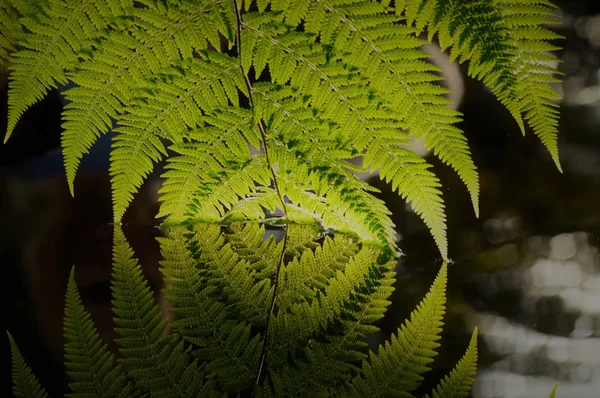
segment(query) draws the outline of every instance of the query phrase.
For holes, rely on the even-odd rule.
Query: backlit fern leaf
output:
[[[8,71],[9,59],[16,46],[19,39],[23,33],[23,28],[19,18],[32,14],[35,9],[36,1],[3,0],[0,4],[0,72],[4,73]]]
[[[282,12],[286,23],[299,24],[301,20],[306,31],[318,36],[327,49],[320,55],[315,44],[307,46],[298,37],[299,33],[287,33],[279,38],[276,26],[263,24],[263,30],[254,26],[250,29],[259,30],[258,39],[248,41],[256,46],[253,57],[255,69],[261,71],[265,51],[270,53],[268,63],[272,81],[282,83],[290,79],[290,85],[311,96],[307,104],[315,108],[325,107],[320,118],[331,118],[349,138],[356,152],[369,151],[379,137],[392,137],[402,139],[400,128],[408,129],[437,154],[440,159],[454,168],[468,187],[477,214],[479,183],[466,141],[460,130],[452,125],[460,120],[460,114],[444,106],[447,101],[442,96],[446,91],[430,83],[440,78],[431,73],[437,69],[422,60],[428,55],[417,48],[423,43],[414,34],[414,30],[398,24],[399,19],[388,13],[389,9],[383,4],[358,0],[352,1],[335,1],[304,2],[293,8],[283,1],[272,1],[272,8]],[[435,207],[437,211],[420,213],[430,227],[442,254],[446,258],[445,218],[439,204],[441,200],[438,191],[425,184],[422,191],[419,185],[409,190],[403,185],[399,186],[401,195],[411,201],[415,208]],[[280,46],[301,61],[290,67],[289,62],[282,67],[274,55]],[[314,74],[320,80],[320,84],[306,84],[313,81],[306,78]],[[404,167],[409,171],[415,164],[408,161]],[[422,167],[415,166],[415,173],[423,174]],[[270,41],[278,43],[270,46],[259,44]],[[365,167],[374,166],[365,162]],[[360,97],[368,93],[369,97]]]
[[[232,180],[221,181],[228,170],[233,171],[236,164],[242,164],[252,161],[248,141],[259,147],[259,140],[257,131],[251,127],[252,114],[242,109],[233,107],[220,109],[204,119],[206,125],[188,133],[186,142],[172,145],[171,149],[177,154],[169,159],[166,166],[167,171],[162,176],[167,180],[160,189],[162,205],[159,216],[170,216],[171,221],[181,221],[187,218],[189,204],[195,198],[202,203],[204,208],[203,215],[204,219],[221,219],[226,213],[225,209],[214,212],[209,211],[212,201],[202,200],[203,192],[209,192],[212,185],[217,189],[225,184],[231,184],[232,188],[244,196],[244,192],[249,191],[255,182],[269,183],[270,175],[258,176],[252,168],[247,168],[240,176],[242,185],[238,187]],[[229,200],[219,195],[215,195],[224,207],[236,202],[236,194]]]
[[[198,360],[192,360],[184,346],[184,342],[176,335],[165,335],[167,321],[155,303],[152,291],[142,274],[142,270],[120,229],[115,227],[114,267],[112,287],[113,297],[113,310],[115,315],[116,331],[118,336],[115,340],[118,344],[123,357],[119,362],[128,369],[128,374],[134,379],[136,388],[164,397],[196,397],[203,385],[204,375],[198,365]]]
[[[91,319],[90,315],[83,307],[74,276],[74,268],[72,268],[67,289],[64,325],[65,337],[67,341],[65,345],[65,363],[71,380],[69,387],[73,393],[66,396],[71,397],[81,397],[88,396],[112,398],[117,397],[129,398],[132,394],[132,386],[122,372],[121,367],[117,365],[114,356],[102,340]]]
[[[387,139],[379,138],[372,143],[364,158],[364,163],[369,165],[374,169],[379,169],[379,176],[387,182],[391,182],[392,189],[399,192],[403,198],[410,202],[415,213],[422,217],[433,236],[443,258],[447,257],[446,229],[444,207],[439,189],[441,185],[434,173],[429,170],[431,166],[420,157],[406,147],[408,140],[398,137],[397,139],[391,138]]]
[[[557,58],[551,53],[559,48],[547,41],[562,38],[544,26],[558,23],[558,16],[554,6],[549,0],[515,1],[489,0],[478,0],[466,2],[457,0],[407,0],[396,5],[396,12],[406,16],[410,25],[414,23],[419,30],[427,28],[430,36],[437,33],[442,48],[451,47],[451,58],[457,58],[462,62],[469,60],[469,74],[483,81],[506,107],[524,132],[526,121],[548,150],[559,170],[557,138],[558,113],[555,101],[561,97],[548,85],[560,81],[555,78]]]
[[[12,393],[17,398],[47,398],[48,396],[45,390],[41,386],[38,380],[27,365],[18,348],[11,334],[7,332],[10,344],[12,363],[12,376],[13,384]]]
[[[400,397],[412,397],[410,393],[416,389],[423,378],[422,374],[428,371],[439,344],[443,315],[445,311],[445,292],[447,280],[447,267],[444,263],[429,292],[404,325],[402,325],[397,334],[392,336],[391,340],[380,347],[377,354],[370,352],[368,360],[363,361],[363,367],[364,376],[359,376],[354,379],[353,384],[355,396],[368,397],[374,397],[394,395]]]
[[[117,133],[111,154],[111,174],[112,178],[114,215],[116,220],[120,220],[133,196],[153,167],[153,163],[158,162],[166,153],[161,138],[179,142],[188,134],[188,128],[195,128],[203,122],[204,114],[211,114],[218,108],[227,106],[230,102],[237,106],[238,100],[238,88],[242,90],[243,78],[237,69],[237,64],[227,56],[212,52],[205,52],[203,58],[194,58],[166,71],[143,86],[143,95],[137,99],[136,104],[126,109],[126,113],[118,119]]]
[[[75,71],[67,75],[77,86],[66,91],[65,96],[71,102],[65,107],[62,141],[68,182],[72,192],[75,175],[81,159],[98,137],[104,134],[111,129],[114,118],[126,111],[132,100],[132,94],[141,87],[146,87],[146,78],[157,74],[178,61],[191,59],[195,51],[207,49],[207,39],[215,48],[220,48],[219,32],[226,33],[221,13],[217,11],[217,1],[201,4],[191,1],[183,0],[164,4],[160,2],[149,2],[147,7],[136,7],[127,19],[121,20],[113,25],[88,61],[80,63]],[[181,63],[180,71],[184,65],[191,67],[197,65]]]
[[[240,318],[245,319],[254,326],[261,327],[265,325],[268,314],[269,300],[272,295],[273,289],[268,278],[275,274],[275,260],[281,257],[282,243],[278,243],[273,240],[268,241],[268,247],[265,247],[263,254],[268,260],[263,263],[266,268],[260,269],[253,263],[237,254],[231,244],[227,242],[226,236],[222,234],[218,225],[207,225],[197,224],[193,226],[194,234],[190,239],[190,248],[199,268],[206,274],[207,282],[219,290],[222,299]],[[264,278],[258,279],[259,273]]]
[[[335,276],[337,271],[343,271],[350,259],[357,250],[357,243],[352,239],[345,236],[340,236],[333,239],[327,236],[322,245],[318,247],[313,251],[308,250],[303,252],[301,256],[287,264],[280,274],[280,284],[278,294],[278,300],[282,303],[292,303],[301,300],[307,300],[312,299],[317,290],[323,290],[328,283],[329,279]]]
[[[477,340],[478,332],[476,327],[473,333],[471,340],[466,352],[459,362],[449,375],[445,377],[433,391],[431,397],[434,398],[465,398],[469,396],[476,371],[477,359]],[[425,398],[429,398],[428,394]]]
[[[23,48],[12,55],[10,66],[8,126],[5,141],[9,138],[20,118],[26,109],[43,98],[49,89],[68,83],[66,72],[75,68],[82,53],[91,44],[91,40],[102,36],[102,32],[113,19],[124,14],[125,10],[133,6],[133,2],[129,0],[55,0],[48,2],[40,2],[40,10],[22,22],[28,32],[17,43]]]

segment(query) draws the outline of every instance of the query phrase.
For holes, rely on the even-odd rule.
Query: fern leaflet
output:
[[[106,344],[95,329],[89,313],[85,311],[75,282],[74,268],[72,268],[68,282],[64,324],[65,336],[67,341],[65,345],[65,361],[71,381],[68,386],[73,392],[69,397],[80,397],[85,395],[110,398],[117,397],[130,397],[132,393],[132,387],[123,373],[121,367],[117,366],[114,356],[109,350]]]
[[[443,379],[437,387],[432,392],[432,398],[465,398],[469,396],[476,371],[477,357],[477,339],[478,331],[476,327],[466,352],[451,373]],[[429,398],[428,394],[425,398]]]
[[[17,398],[47,398],[48,396],[38,380],[27,365],[18,348],[13,338],[9,332],[7,332],[11,349],[13,386],[12,393]]]

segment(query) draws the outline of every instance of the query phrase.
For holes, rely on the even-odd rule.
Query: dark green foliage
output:
[[[10,343],[11,350],[13,390],[11,391],[16,398],[48,398],[46,393],[35,376],[25,362],[12,336],[7,332]]]
[[[284,238],[278,242],[272,236],[264,240],[265,226],[254,223],[233,224],[225,229],[213,224],[170,227],[160,239],[166,287],[165,296],[170,303],[171,323],[159,309],[130,247],[119,229],[115,229],[113,300],[118,345],[123,358],[116,361],[99,336],[81,302],[72,271],[69,281],[65,314],[66,358],[73,397],[136,396],[148,393],[163,397],[217,396],[251,392],[258,396],[364,396],[409,393],[418,387],[434,355],[441,330],[447,272],[444,264],[427,296],[396,336],[376,353],[367,351],[365,337],[379,330],[373,324],[383,317],[394,279],[394,261],[381,262],[381,249],[341,234],[322,238],[310,227],[291,225],[283,230]],[[469,391],[476,361],[476,339],[472,341],[465,357],[438,390],[442,393],[450,388]],[[39,390],[39,386],[19,355],[15,360],[15,385]],[[287,242],[303,242],[289,250]],[[390,389],[377,390],[391,381]]]
[[[69,395],[75,397],[87,395],[108,398],[117,397],[131,397],[132,390],[131,385],[123,374],[121,367],[117,365],[114,356],[109,350],[106,344],[99,335],[94,326],[89,313],[84,310],[74,277],[74,269],[72,269],[68,284],[65,310],[64,331],[66,340],[65,347],[65,363],[68,370],[68,374],[71,379],[69,386],[73,393]]]

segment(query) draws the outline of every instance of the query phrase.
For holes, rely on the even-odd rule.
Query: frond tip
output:
[[[38,380],[32,372],[22,356],[11,334],[7,330],[7,334],[10,342],[12,362],[13,395],[17,398],[47,398],[48,396],[44,389],[41,386]]]
[[[399,329],[397,335],[393,335],[390,341],[379,347],[378,355],[370,351],[369,361],[363,361],[364,378],[358,376],[354,381],[355,395],[360,396],[378,397],[383,396],[398,396],[415,390],[420,384],[423,378],[423,374],[430,369],[429,364],[433,361],[441,334],[446,300],[447,264],[444,263],[426,296],[413,312],[408,320]]]
[[[66,339],[65,348],[65,362],[68,374],[72,380],[69,384],[70,389],[76,394],[92,394],[96,397],[117,398],[131,397],[132,389],[121,369],[117,364],[114,355],[109,350],[107,345],[102,340],[91,319],[90,314],[84,309],[75,280],[75,275],[73,266],[68,282],[64,324],[64,334]]]
[[[478,330],[476,327],[471,338],[470,343],[464,355],[449,375],[444,378],[432,393],[431,398],[465,398],[469,395],[476,371],[477,359],[477,342]],[[426,398],[431,397],[427,394]]]

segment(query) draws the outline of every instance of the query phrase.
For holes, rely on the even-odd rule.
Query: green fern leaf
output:
[[[270,239],[262,248],[264,261],[259,264],[253,264],[246,259],[241,259],[239,255],[227,241],[217,225],[210,225],[195,224],[193,228],[194,234],[192,241],[192,254],[197,258],[198,266],[205,272],[210,284],[219,290],[223,301],[231,307],[240,318],[246,320],[256,327],[264,327],[268,316],[270,298],[273,292],[269,279],[257,279],[258,273],[270,277],[275,273],[275,266],[281,256],[282,243],[277,243]]]
[[[239,391],[250,386],[256,377],[256,372],[261,345],[260,334],[250,338],[250,323],[245,321],[239,322],[231,316],[231,311],[224,303],[219,301],[219,289],[200,274],[192,254],[186,247],[189,243],[186,237],[189,233],[184,227],[174,227],[168,231],[167,237],[160,239],[161,247],[164,258],[162,271],[169,287],[166,292],[168,300],[173,306],[171,311],[176,317],[172,327],[186,339],[196,345],[195,355],[206,364],[206,371],[218,378],[225,391]]]
[[[8,337],[10,342],[12,363],[12,372],[13,386],[12,393],[17,398],[47,398],[48,396],[44,389],[41,386],[38,380],[27,365],[18,348],[13,338],[9,332],[7,332]]]
[[[416,214],[422,217],[434,238],[442,257],[447,259],[446,219],[443,202],[441,196],[439,179],[428,169],[432,167],[420,157],[404,146],[408,144],[408,139],[385,139],[381,138],[375,140],[371,145],[364,158],[364,163],[374,169],[379,169],[379,176],[387,182],[391,182],[392,189],[399,192],[401,196],[409,202]]]
[[[557,136],[558,114],[556,100],[561,97],[548,85],[559,81],[555,78],[557,58],[550,53],[558,48],[547,41],[562,38],[543,26],[557,24],[558,18],[556,6],[547,0],[519,1],[499,1],[477,0],[467,2],[454,0],[408,0],[396,5],[396,12],[403,15],[420,30],[427,26],[430,38],[437,32],[442,48],[451,47],[451,58],[469,62],[469,74],[485,83],[510,112],[524,133],[526,122],[545,146],[559,169],[561,169],[558,157]]]
[[[343,272],[339,271],[322,289],[316,286],[309,301],[292,301],[291,305],[285,303],[289,299],[284,296],[277,298],[277,305],[280,311],[270,332],[273,340],[279,342],[268,349],[268,363],[272,370],[270,375],[275,396],[315,396],[324,391],[334,391],[359,370],[355,363],[365,357],[363,351],[365,344],[362,340],[365,336],[378,330],[373,324],[383,316],[384,310],[389,303],[387,299],[393,290],[392,286],[393,280],[392,263],[378,264],[377,258],[380,252],[367,247],[362,250],[348,263]],[[305,254],[300,261],[300,265],[308,266],[309,255]],[[294,360],[290,366],[290,356]],[[296,347],[307,347],[300,350]]]
[[[334,277],[338,271],[343,271],[351,258],[358,250],[357,242],[348,237],[342,235],[333,239],[327,236],[322,244],[313,251],[308,250],[303,252],[300,258],[295,259],[289,263],[281,270],[279,287],[277,299],[282,303],[282,309],[286,308],[287,303],[294,303],[299,301],[312,299],[317,290],[322,291],[329,282],[329,279]]]
[[[161,2],[149,2],[147,6],[133,9],[129,18],[116,24],[113,30],[108,31],[104,40],[97,50],[92,51],[93,57],[89,60],[78,65],[77,69],[67,75],[77,86],[66,91],[65,96],[69,102],[63,114],[64,128],[62,139],[68,183],[72,192],[75,175],[81,159],[95,141],[112,127],[112,120],[125,111],[132,101],[132,92],[144,85],[146,77],[159,73],[181,59],[191,59],[194,52],[206,49],[208,40],[219,49],[220,41],[214,38],[214,33],[226,31],[220,22],[214,20],[221,14],[216,11],[216,2],[200,5],[191,1],[179,1],[168,5]]]
[[[40,8],[33,17],[22,20],[25,27],[28,31],[17,43],[23,48],[13,54],[10,66],[8,126],[4,141],[6,142],[12,133],[18,121],[26,109],[43,98],[48,90],[67,83],[66,71],[74,69],[83,50],[87,49],[92,39],[96,39],[111,20],[124,14],[125,9],[133,6],[133,2],[126,0],[84,0],[58,0],[41,3]]]
[[[4,0],[0,5],[0,72],[7,73],[11,54],[15,51],[18,41],[23,34],[23,27],[19,19],[25,16],[31,15],[36,8],[36,2],[29,0],[25,1],[21,0]]]
[[[356,377],[353,382],[353,387],[357,396],[371,397],[386,396],[390,395],[406,397],[413,396],[409,393],[416,389],[423,378],[422,374],[428,371],[439,344],[443,316],[445,311],[445,291],[447,280],[447,265],[444,263],[427,295],[411,315],[409,320],[399,329],[398,334],[392,336],[391,341],[380,347],[377,354],[370,352],[368,361],[363,361],[363,369],[364,377]]]
[[[428,55],[417,50],[423,42],[416,38],[413,30],[397,25],[398,18],[386,14],[388,8],[374,3],[356,0],[339,2],[314,2],[303,17],[311,34],[318,34],[319,42],[329,47],[320,49],[311,35],[285,31],[277,25],[278,17],[245,16],[246,50],[242,49],[242,60],[259,72],[268,64],[272,81],[280,83],[288,81],[309,98],[307,105],[324,112],[319,118],[332,118],[357,151],[368,151],[378,137],[403,138],[398,128],[410,129],[412,134],[424,139],[427,147],[432,148],[438,157],[457,171],[469,190],[477,214],[479,183],[466,141],[460,130],[452,125],[460,120],[460,114],[444,106],[447,101],[441,96],[447,92],[429,83],[439,79],[431,73],[437,69],[421,60]],[[426,184],[422,191],[418,187],[399,193],[417,208],[436,207],[437,211],[427,214],[427,222],[444,257],[446,249],[445,222],[438,192]],[[273,2],[273,9],[282,12],[284,20],[287,13],[297,13],[284,2]],[[296,63],[284,67],[280,57],[263,55],[273,51],[277,54],[287,54],[285,59],[296,58]],[[389,49],[392,36],[397,47]],[[415,168],[416,172],[423,173],[422,168]]]
[[[465,398],[469,396],[476,371],[477,357],[477,339],[478,331],[476,327],[466,352],[451,373],[442,380],[432,393],[432,398]],[[428,394],[425,398],[429,398]]]
[[[181,340],[175,335],[165,336],[167,321],[155,303],[151,289],[142,274],[142,270],[120,229],[115,227],[114,267],[112,288],[113,294],[113,311],[115,315],[116,331],[119,337],[115,339],[124,358],[119,362],[128,369],[128,373],[135,381],[136,387],[144,391],[164,397],[196,397],[204,382],[204,375],[198,365],[198,360],[191,360]]]
[[[157,78],[151,79],[148,86],[142,86],[145,91],[135,106],[128,108],[125,114],[118,119],[117,136],[111,158],[111,174],[113,178],[113,200],[115,220],[120,220],[124,213],[136,190],[153,168],[153,164],[162,158],[161,153],[166,154],[161,138],[181,143],[182,136],[186,136],[188,128],[195,128],[203,122],[204,114],[211,114],[219,108],[238,103],[237,89],[243,90],[245,86],[241,75],[234,60],[224,55],[205,51],[203,59],[194,58],[164,72]]]
[[[167,171],[162,175],[166,180],[160,191],[162,204],[159,216],[170,216],[170,221],[177,222],[188,218],[189,205],[193,198],[202,202],[203,209],[201,213],[206,220],[211,219],[219,220],[225,216],[229,207],[237,201],[238,195],[243,198],[252,191],[255,184],[269,185],[271,176],[266,173],[260,173],[260,161],[251,158],[250,150],[247,141],[259,145],[259,133],[251,128],[252,114],[234,107],[221,109],[204,118],[206,125],[202,128],[187,133],[189,142],[174,145],[170,148],[179,156],[171,156],[166,167]],[[239,167],[240,172],[237,179],[231,175]],[[230,186],[233,192],[227,192],[226,186]],[[203,198],[204,193],[215,198]],[[230,178],[223,178],[228,174]]]
[[[65,364],[68,370],[68,374],[72,380],[69,384],[72,394],[68,394],[69,397],[79,397],[88,396],[112,398],[117,397],[130,397],[132,393],[132,385],[128,383],[126,376],[122,373],[122,369],[116,363],[114,356],[102,340],[94,326],[89,313],[83,307],[74,276],[74,268],[72,268],[68,282],[64,324],[64,332],[66,340],[65,347]]]

